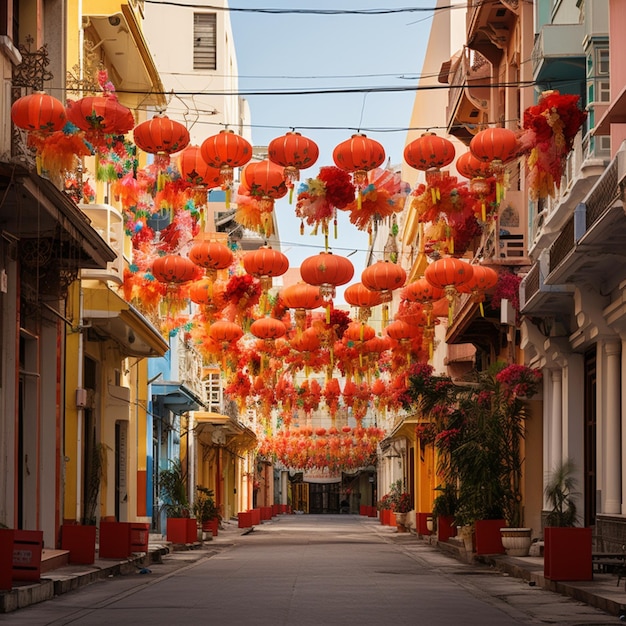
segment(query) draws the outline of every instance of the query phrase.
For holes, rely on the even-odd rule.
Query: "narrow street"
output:
[[[205,549],[169,554],[162,564],[150,565],[150,573],[111,578],[14,613],[0,616],[0,624],[39,626],[131,624],[135,626],[168,624],[283,625],[428,625],[473,624],[501,626],[517,624],[557,624],[561,625],[616,624],[619,620],[586,605],[505,576],[484,566],[462,564],[409,534],[399,534],[371,519],[349,515],[295,515],[276,518],[246,535],[232,532],[232,540],[205,544]]]

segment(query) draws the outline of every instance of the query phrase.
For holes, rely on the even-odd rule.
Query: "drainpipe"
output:
[[[81,520],[82,498],[82,474],[83,436],[84,406],[79,406],[81,403],[76,402],[77,418],[76,466],[76,520],[79,524]],[[79,289],[78,342],[78,353],[77,357],[78,361],[77,374],[77,389],[83,389],[84,379],[84,360],[83,356],[84,350],[84,327],[83,323],[84,305],[84,293],[81,281]]]

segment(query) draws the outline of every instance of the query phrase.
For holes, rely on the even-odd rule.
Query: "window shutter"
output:
[[[194,49],[193,68],[199,70],[217,70],[216,59],[217,38],[216,33],[216,13],[194,13]]]

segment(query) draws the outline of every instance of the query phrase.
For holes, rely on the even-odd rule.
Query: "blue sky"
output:
[[[432,12],[413,12],[379,15],[342,15],[270,14],[230,12],[242,89],[321,89],[345,87],[411,87],[416,86],[431,25]],[[293,128],[316,141],[320,148],[320,158],[313,167],[302,172],[301,179],[315,177],[321,165],[333,165],[332,149],[359,129],[383,144],[392,164],[400,163],[415,96],[415,91],[382,93],[247,96],[251,111],[253,144],[262,145]],[[277,204],[280,234],[283,246],[292,266],[319,252],[323,240],[299,235],[299,222],[295,216],[293,206],[284,199]],[[383,0],[309,0],[305,2],[289,0],[230,0],[230,6],[239,8],[340,9],[388,9],[408,6],[404,4],[388,4]],[[351,257],[356,269],[354,282],[358,281],[364,265],[367,236],[357,231],[342,214],[338,241],[331,239],[331,247],[338,254],[346,254],[357,248],[359,253]],[[421,0],[411,6],[432,7],[436,0]]]

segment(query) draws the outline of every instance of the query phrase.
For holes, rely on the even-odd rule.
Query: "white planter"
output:
[[[532,540],[532,528],[501,528],[502,543],[507,555],[512,556],[528,556]]]

